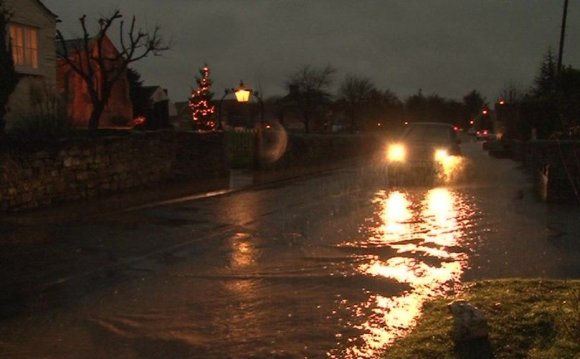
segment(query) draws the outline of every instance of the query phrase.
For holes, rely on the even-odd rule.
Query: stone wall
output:
[[[169,130],[152,132],[137,132],[105,137],[85,137],[53,143],[47,146],[36,144],[37,150],[31,150],[30,145],[24,146],[28,150],[0,150],[0,211],[6,212],[50,206],[56,204],[94,198],[135,188],[143,188],[160,183],[192,179],[228,177],[232,153],[227,154],[226,137],[223,133],[199,134]],[[281,151],[274,161],[258,161],[250,168],[279,173],[297,168],[305,168],[333,163],[361,156],[372,157],[384,142],[379,137],[356,135],[317,135],[289,134],[285,146],[279,147],[279,142],[265,139],[262,150],[268,151],[272,145]]]
[[[133,188],[144,187],[161,182],[181,179],[210,177],[227,175],[227,163],[221,134],[196,134],[184,132],[163,131],[135,133],[121,136],[83,138],[58,142],[37,151],[5,150],[0,153],[0,211],[13,211],[41,207],[59,203],[96,197]]]

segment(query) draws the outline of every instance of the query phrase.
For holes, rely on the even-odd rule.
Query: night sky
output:
[[[336,84],[348,74],[370,77],[378,88],[391,90],[403,99],[421,89],[425,95],[436,93],[445,97],[460,99],[472,89],[477,89],[492,102],[508,84],[524,89],[530,86],[537,72],[543,56],[550,47],[557,54],[564,0],[257,0],[41,0],[63,21],[58,25],[67,38],[81,35],[78,19],[82,13],[93,19],[112,13],[118,7],[126,17],[136,15],[139,24],[148,29],[159,24],[163,35],[171,44],[171,50],[158,57],[149,57],[133,66],[141,73],[146,85],[159,85],[168,89],[172,101],[182,101],[188,98],[198,68],[206,61],[212,70],[213,91],[221,94],[224,87],[235,87],[241,79],[249,86],[262,91],[264,97],[283,94],[286,77],[302,65],[322,66],[331,65],[337,68]],[[564,64],[580,67],[580,2],[571,0],[569,8]]]

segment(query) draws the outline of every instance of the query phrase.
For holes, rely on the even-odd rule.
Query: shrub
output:
[[[14,137],[28,139],[52,139],[67,136],[71,131],[73,127],[72,122],[68,117],[66,113],[66,108],[60,99],[58,95],[45,86],[31,87],[30,98],[30,112],[11,122],[7,132]]]
[[[9,134],[16,137],[39,138],[54,138],[63,137],[69,134],[72,129],[72,124],[70,120],[65,117],[49,115],[32,114],[16,120],[9,130]]]

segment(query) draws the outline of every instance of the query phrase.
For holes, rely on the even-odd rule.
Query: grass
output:
[[[494,280],[469,283],[467,291],[460,296],[485,312],[490,328],[489,341],[475,343],[456,348],[450,336],[453,321],[447,306],[450,300],[438,299],[424,306],[424,317],[411,335],[399,341],[385,353],[385,358],[529,358],[537,359],[580,358],[580,281],[536,280]]]

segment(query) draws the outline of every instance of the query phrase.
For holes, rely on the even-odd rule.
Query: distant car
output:
[[[488,139],[492,134],[492,132],[490,129],[484,128],[482,129],[480,129],[476,130],[475,135],[477,140],[481,140],[484,141]]]
[[[388,168],[392,171],[410,173],[416,173],[427,174],[435,172],[450,156],[461,156],[460,141],[452,125],[443,123],[425,122],[418,122],[414,123],[410,123],[405,129],[398,141],[389,145],[387,151]]]

